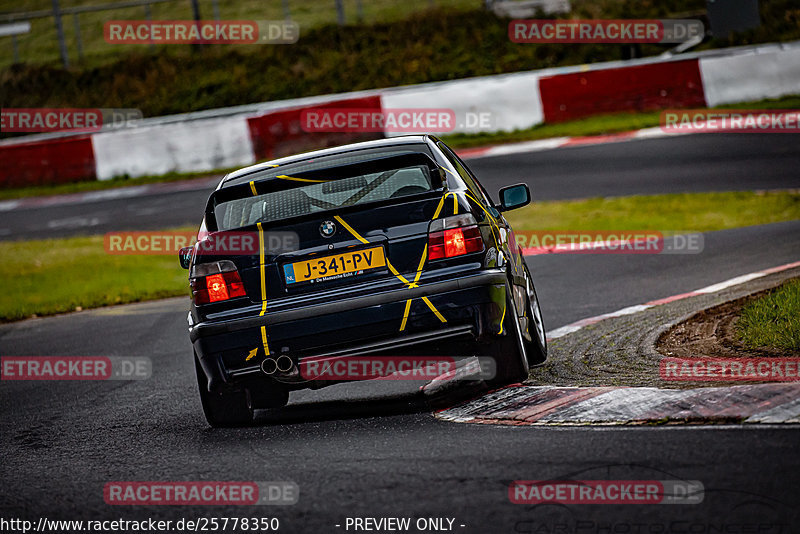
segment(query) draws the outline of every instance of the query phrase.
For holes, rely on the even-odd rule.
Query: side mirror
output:
[[[530,190],[526,184],[515,184],[517,185],[508,186],[500,189],[499,193],[500,201],[500,211],[506,211],[525,206],[531,202]]]
[[[179,250],[178,254],[181,267],[189,270],[193,254],[194,246],[187,246],[189,247],[184,247]]]

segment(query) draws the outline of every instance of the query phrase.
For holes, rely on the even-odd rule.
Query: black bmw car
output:
[[[189,269],[193,300],[189,322],[200,395],[207,420],[215,427],[250,423],[254,409],[283,407],[291,390],[329,386],[333,380],[310,380],[298,371],[305,360],[334,361],[367,355],[450,353],[454,356],[490,356],[495,363],[494,385],[523,380],[530,367],[544,362],[548,348],[533,280],[502,212],[529,204],[531,194],[525,184],[502,188],[496,205],[466,165],[442,141],[433,136],[414,135],[360,143],[306,153],[244,168],[226,175],[208,200],[197,245],[181,251],[181,265]],[[254,246],[236,249],[206,246],[209,240],[243,243],[249,235]]]

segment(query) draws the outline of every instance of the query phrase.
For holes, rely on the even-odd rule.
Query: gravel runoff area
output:
[[[625,315],[606,319],[551,341],[548,362],[532,371],[527,382],[495,391],[454,407],[437,412],[437,417],[447,421],[520,425],[531,424],[624,424],[709,423],[800,423],[800,382],[775,382],[771,383],[665,380],[661,377],[660,364],[664,356],[657,348],[659,338],[668,338],[676,326],[707,310],[777,286],[789,279],[800,276],[800,268],[794,268],[764,276],[717,292],[684,298]],[[717,354],[695,354],[696,358],[721,356]],[[669,346],[660,348],[669,355]]]

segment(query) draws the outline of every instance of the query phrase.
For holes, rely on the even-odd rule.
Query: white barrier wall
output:
[[[664,58],[647,58],[626,62],[622,61],[586,66],[576,66],[440,82],[354,93],[322,96],[257,104],[164,117],[144,119],[137,127],[103,131],[91,135],[97,179],[107,180],[120,175],[135,177],[173,172],[200,172],[248,165],[256,162],[247,117],[287,108],[380,94],[383,109],[414,108],[443,108],[455,111],[455,130],[431,133],[466,133],[510,131],[532,127],[544,121],[539,84],[540,78],[584,70],[657,63]],[[800,41],[684,54],[681,59],[698,59],[707,104],[711,106],[800,94]],[[14,138],[0,141],[0,150],[10,145],[38,143],[43,146],[77,134],[68,132]],[[74,165],[84,165],[85,155],[76,154]],[[401,135],[394,131],[386,135]]]
[[[454,110],[456,118],[455,130],[449,133],[467,133],[505,131],[529,128],[544,121],[538,87],[539,74],[530,72],[516,74],[491,76],[435,83],[383,91],[381,95],[383,109],[412,108],[445,108]],[[403,135],[400,133],[390,133],[386,135]]]
[[[760,51],[751,54],[722,57],[701,58],[699,64],[707,105],[713,106],[778,97],[800,93],[800,46],[782,50]]]
[[[91,135],[95,157],[97,178],[102,181],[126,174],[132,177],[162,174],[172,172],[198,172],[253,164],[255,160],[248,124],[244,115],[223,118],[199,120],[122,129]]]

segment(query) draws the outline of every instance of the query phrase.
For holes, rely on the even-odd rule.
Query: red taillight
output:
[[[229,299],[229,294],[222,274],[217,274],[206,277],[206,284],[210,303]]]
[[[444,241],[445,239],[445,256],[448,257],[456,256],[466,254],[466,247],[463,232],[461,228],[454,229],[445,230]]]
[[[204,304],[222,301],[237,297],[241,297],[246,295],[242,281],[237,271],[228,271],[199,278],[193,281],[192,285],[194,298],[196,304]]]
[[[443,231],[433,232],[429,234],[429,259],[432,260],[454,257],[476,252],[482,251],[484,247],[480,231],[477,225],[464,227],[447,229]]]

